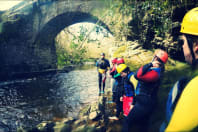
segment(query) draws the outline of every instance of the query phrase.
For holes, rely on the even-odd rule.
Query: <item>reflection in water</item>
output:
[[[97,100],[98,96],[98,90],[97,73],[95,68],[89,67],[90,68],[77,69],[72,71],[68,73],[60,73],[53,75],[48,75],[30,79],[18,80],[0,83],[0,131],[3,127],[6,131],[9,127],[9,130],[15,131],[17,127],[22,125],[27,127],[34,126],[44,120],[51,120],[56,117],[61,118],[71,116],[76,117],[80,108],[84,105]]]

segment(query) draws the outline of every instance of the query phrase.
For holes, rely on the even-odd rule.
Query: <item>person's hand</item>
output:
[[[134,106],[135,105],[131,105],[130,108],[130,110],[132,110]]]
[[[113,78],[111,74],[110,76],[110,73],[107,73],[107,77],[109,78]]]
[[[107,77],[110,78],[113,76],[109,73],[111,73],[108,69],[107,73]]]
[[[120,97],[120,101],[122,102],[123,101],[123,97]]]
[[[159,67],[160,66],[160,62],[155,60],[155,61],[152,62],[153,67]]]

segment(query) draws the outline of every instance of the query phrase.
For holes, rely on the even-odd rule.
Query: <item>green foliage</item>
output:
[[[58,49],[57,54],[58,62],[58,66],[59,68],[63,67],[67,65],[76,64],[81,64],[83,61],[86,51],[86,49],[85,48],[79,49],[79,45],[76,43],[72,42],[71,44],[71,48],[72,50],[73,51],[69,52],[64,49]]]
[[[85,40],[87,36],[86,35],[87,29],[82,27],[80,27],[80,35],[78,36],[73,35],[73,38],[70,44],[70,50],[72,51],[69,51],[66,49],[62,47],[58,47],[58,44],[56,44],[57,46],[57,56],[58,64],[58,68],[61,68],[65,66],[75,64],[79,64],[83,63],[83,60],[87,58],[85,58],[86,52],[87,52],[86,47],[83,46]]]
[[[0,34],[2,32],[2,28],[3,24],[1,22],[0,24]]]
[[[185,6],[191,2],[188,0],[182,1],[160,0],[147,0],[143,1],[133,0],[100,0],[106,5],[100,11],[92,9],[94,10],[90,13],[96,16],[102,21],[108,25],[110,30],[114,33],[114,37],[118,40],[122,40],[122,38],[127,38],[128,36],[132,36],[132,40],[138,40],[142,44],[148,45],[151,44],[154,37],[161,37],[162,39],[166,39],[168,33],[169,35],[172,28],[172,19],[173,9],[177,6]],[[87,49],[83,49],[83,42],[92,42],[97,40],[91,40],[86,36],[88,36],[86,28],[81,27],[80,36],[74,36],[73,42],[71,42],[70,48],[72,49],[72,53],[67,53],[67,56],[73,60],[76,60],[73,62],[79,62],[82,55],[83,57]],[[132,16],[133,25],[129,25],[130,21]],[[96,26],[94,30],[100,30]],[[100,43],[98,43],[98,47],[100,47]],[[122,52],[120,51],[117,52],[121,52],[115,54],[119,54]],[[97,23],[99,26],[100,24],[98,21]],[[151,48],[153,46],[146,46]],[[74,58],[71,57],[76,57]]]
[[[70,60],[69,62],[70,58],[70,54],[69,54],[62,49],[58,49],[57,52],[57,58],[58,68],[61,68],[69,64],[71,64]]]

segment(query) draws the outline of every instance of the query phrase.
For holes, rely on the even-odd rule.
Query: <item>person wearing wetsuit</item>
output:
[[[110,73],[109,73],[111,77],[111,81],[112,91],[112,103],[115,102],[115,94],[116,90],[115,92],[116,88],[116,84],[117,85],[116,81],[114,77],[116,69],[117,63],[117,58],[114,58],[112,61],[112,67],[110,69]]]
[[[175,84],[175,86],[179,86],[177,89],[181,89],[179,87],[183,87],[182,88],[180,96],[177,101],[171,102],[171,103],[175,104],[173,109],[172,110],[172,116],[171,116],[167,126],[165,130],[167,132],[185,132],[193,131],[196,132],[198,131],[198,104],[197,106],[198,98],[198,78],[196,70],[198,69],[198,7],[196,7],[187,12],[184,17],[181,26],[181,30],[179,31],[183,34],[180,37],[179,45],[180,43],[180,45],[183,49],[184,56],[187,63],[191,65],[193,72],[194,75],[187,80],[187,83],[184,82],[184,83],[180,81]],[[172,98],[176,98],[173,95]],[[181,84],[182,85],[177,85],[177,84]]]
[[[123,64],[122,64],[120,65],[119,65],[117,69],[118,73],[120,73],[121,76],[123,80],[123,88],[124,86],[123,90],[122,95],[120,99],[123,103],[123,114],[126,118],[127,117],[130,111],[130,106],[132,105],[135,93],[135,88],[137,83],[136,83],[137,81],[138,80],[134,79],[134,74],[127,65]]]
[[[156,105],[157,97],[157,92],[160,84],[161,74],[163,73],[164,69],[164,65],[167,61],[168,59],[168,55],[165,51],[161,50],[159,50],[155,52],[154,58],[152,62],[145,65],[141,67],[136,71],[135,76],[135,77],[138,81],[138,83],[136,87],[135,94],[136,94],[132,105],[131,104],[131,109],[127,117],[125,118],[123,126],[123,132],[128,132],[131,130],[132,126],[136,125],[140,126],[139,129],[140,132],[144,132],[148,131],[148,127],[149,119]]]
[[[105,54],[103,53],[101,53],[101,57],[96,63],[97,68],[98,72],[98,76],[99,90],[99,94],[104,94],[105,86],[106,77],[106,73],[110,67],[109,61],[106,59],[105,58]],[[101,84],[103,87],[103,89],[101,89]]]
[[[119,117],[121,113],[123,110],[123,103],[124,102],[120,101],[120,97],[124,96],[123,95],[124,88],[123,79],[120,74],[120,73],[117,72],[117,67],[116,70],[114,72],[113,77],[115,80],[113,92],[113,99],[116,104],[116,116],[109,117],[110,120],[119,120]],[[124,63],[124,59],[122,58],[118,58],[117,61],[117,66],[119,66],[119,65]]]

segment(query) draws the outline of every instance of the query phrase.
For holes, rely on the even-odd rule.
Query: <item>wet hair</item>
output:
[[[189,46],[192,58],[192,63],[193,67],[195,67],[197,63],[193,49],[193,44],[198,41],[198,37],[193,35],[189,35],[185,34],[188,44],[188,46]]]
[[[191,44],[195,43],[198,43],[198,36],[191,35],[187,34],[189,35],[186,34],[184,35],[193,43]]]

